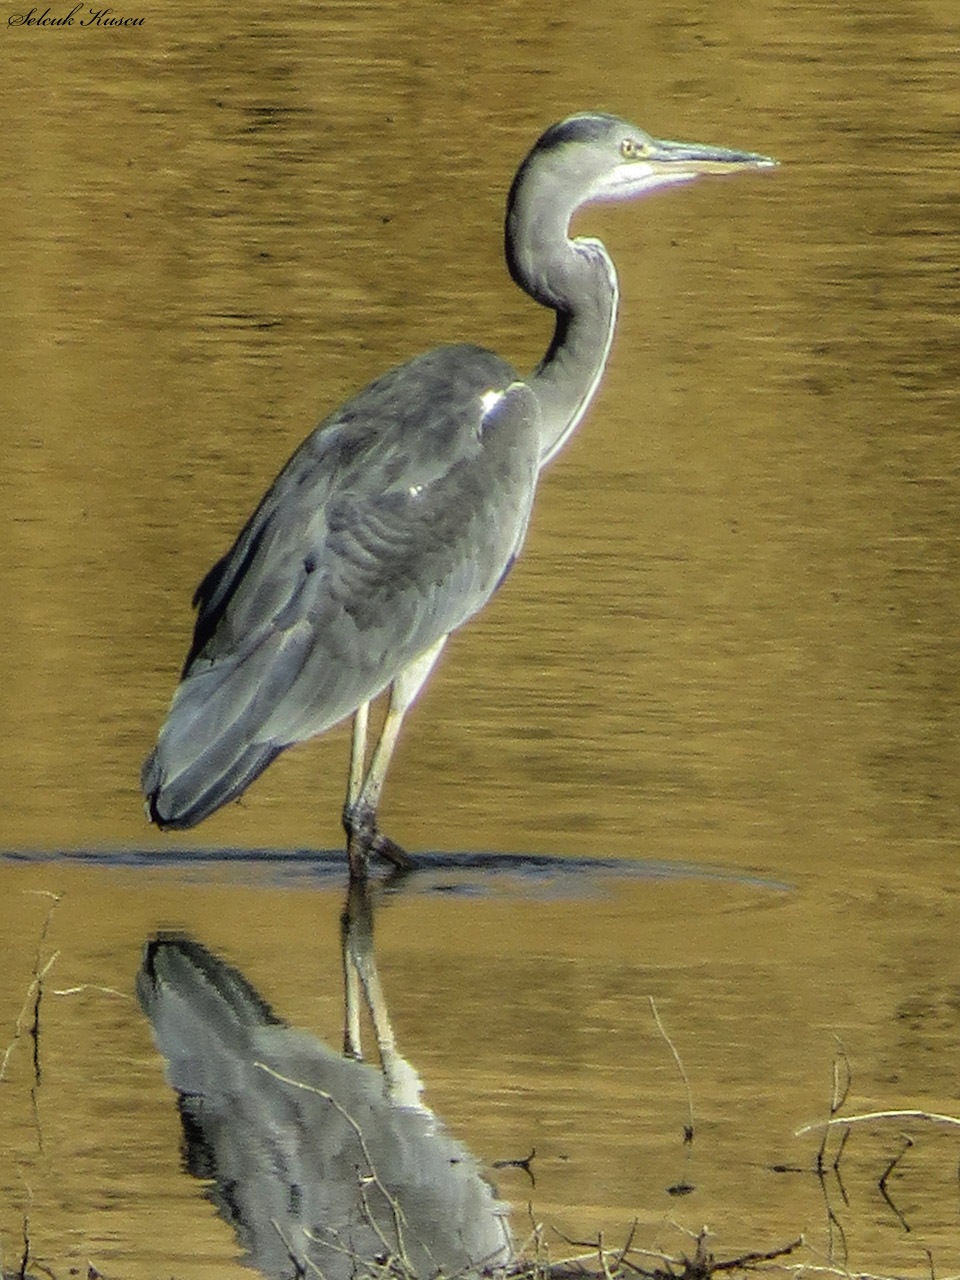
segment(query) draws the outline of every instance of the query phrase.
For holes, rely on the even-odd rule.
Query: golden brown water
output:
[[[616,111],[659,133],[775,154],[783,168],[589,212],[577,227],[604,239],[621,273],[622,313],[610,369],[583,430],[544,477],[524,558],[490,607],[453,641],[406,729],[382,811],[389,832],[410,848],[651,859],[725,872],[651,880],[579,874],[554,894],[490,872],[459,894],[412,887],[378,917],[378,954],[401,1044],[426,1080],[429,1102],[475,1153],[490,1161],[537,1151],[535,1188],[516,1170],[499,1177],[509,1199],[572,1237],[618,1239],[637,1215],[642,1245],[685,1246],[667,1222],[713,1229],[720,1252],[770,1248],[804,1231],[816,1259],[831,1249],[824,1195],[813,1177],[771,1173],[775,1162],[811,1166],[818,1139],[792,1131],[826,1112],[836,1037],[855,1072],[849,1110],[916,1107],[957,1113],[960,1024],[956,834],[958,803],[958,210],[955,4],[948,2],[697,9],[598,2],[587,11],[532,5],[335,5],[263,12],[210,4],[117,11],[146,19],[133,29],[5,27],[0,142],[0,302],[4,323],[1,592],[7,602],[0,743],[1,849],[111,852],[112,862],[0,863],[0,1051],[12,1039],[48,903],[21,890],[62,891],[42,955],[59,952],[44,995],[42,1083],[33,1108],[28,1040],[18,1040],[0,1096],[0,1241],[8,1270],[28,1211],[35,1253],[58,1273],[89,1258],[108,1275],[234,1275],[235,1239],[177,1165],[178,1122],[145,1021],[130,998],[142,941],[160,925],[182,926],[237,963],[285,1018],[338,1040],[337,883],[305,872],[159,865],[172,842],[144,826],[137,782],[187,646],[190,592],[308,427],[377,372],[438,341],[477,340],[529,368],[549,337],[549,320],[511,286],[501,263],[502,202],[516,164],[545,123],[585,106]],[[876,1190],[902,1125],[855,1132],[844,1155],[849,1205],[831,1188],[852,1268],[922,1275],[960,1271],[956,1135],[922,1126],[887,1186],[910,1231]],[[348,741],[342,729],[279,760],[245,798],[190,836],[195,848],[336,847]],[[687,1103],[647,999],[652,995],[689,1074],[698,1130],[691,1152],[680,1143]],[[156,855],[149,867],[115,865],[136,849]],[[123,992],[52,995],[86,982]],[[665,1193],[681,1177],[697,1186],[688,1198]]]

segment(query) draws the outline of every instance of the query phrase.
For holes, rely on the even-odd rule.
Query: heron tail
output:
[[[287,743],[260,738],[262,715],[258,698],[250,693],[250,686],[231,679],[231,670],[213,668],[188,675],[179,686],[156,747],[142,766],[141,781],[148,816],[160,829],[185,829],[193,827],[238,796],[262,773]]]
[[[197,1024],[231,1029],[231,1038],[238,1044],[249,1035],[249,1030],[268,1025],[285,1025],[242,974],[216,957],[204,946],[187,935],[177,932],[160,932],[145,945],[141,969],[137,977],[137,996],[143,1010],[151,1019],[156,1020],[160,1002],[168,1000],[173,1014],[184,1008],[197,1009]],[[184,1035],[185,1044],[196,1040],[196,1036]]]
[[[203,946],[184,934],[162,933],[147,942],[136,981],[137,999],[152,1025],[156,1045],[167,1060],[168,1081],[182,1096],[181,1107],[189,1156],[202,1147],[202,1109],[198,1125],[188,1126],[192,1106],[210,1110],[210,1123],[215,1125],[217,1112],[232,1103],[238,1086],[239,1064],[253,1055],[256,1036],[266,1029],[285,1025],[243,975],[222,961]]]
[[[213,779],[205,768],[198,777],[196,767],[171,778],[164,771],[159,747],[146,759],[142,772],[142,785],[147,813],[151,821],[164,830],[188,829],[197,825],[224,805],[235,799],[261,774],[283,747],[265,744],[246,749],[235,762]]]

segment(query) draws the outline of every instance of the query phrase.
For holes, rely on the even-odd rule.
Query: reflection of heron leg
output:
[[[365,875],[368,852],[376,852],[401,866],[409,865],[403,850],[376,829],[376,814],[386,774],[394,751],[405,714],[422,688],[446,641],[444,636],[405,668],[392,684],[389,707],[377,745],[362,784],[355,795],[356,780],[363,767],[366,731],[366,712],[362,707],[355,718],[347,803],[344,814],[344,823],[347,833],[351,877]]]
[[[347,900],[341,916],[341,940],[344,987],[345,1016],[343,1054],[355,1060],[362,1060],[362,1052],[360,1028],[360,984],[359,971],[353,960],[353,955],[358,946],[356,916],[356,894],[369,890],[366,880],[350,875]]]
[[[380,1059],[389,1096],[399,1106],[420,1107],[421,1083],[414,1068],[399,1054],[375,960],[373,942],[373,910],[369,883],[365,877],[351,877],[341,921],[341,932],[345,993],[344,1054],[354,1059],[362,1060],[359,995],[362,989],[373,1025]]]

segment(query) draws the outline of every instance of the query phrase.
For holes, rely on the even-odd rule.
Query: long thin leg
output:
[[[362,1060],[360,1021],[360,993],[361,987],[359,970],[353,959],[358,946],[357,937],[358,896],[368,889],[366,881],[350,876],[347,899],[341,917],[341,947],[344,982],[344,1032],[343,1051],[345,1056],[358,1061]],[[371,910],[371,940],[372,936],[372,914]]]
[[[363,783],[366,764],[366,741],[370,702],[364,702],[355,712],[353,724],[347,796],[348,809],[352,809],[358,801]]]
[[[351,878],[341,919],[341,932],[345,986],[345,1019],[344,1054],[361,1061],[359,993],[362,989],[374,1028],[378,1051],[389,1097],[397,1106],[421,1107],[422,1083],[414,1068],[399,1054],[376,964],[373,941],[373,907],[368,880],[364,878]]]
[[[356,864],[358,855],[354,852],[356,823],[355,817],[366,771],[366,746],[370,701],[360,704],[355,713],[352,728],[351,749],[346,800],[342,817],[344,827],[347,835],[351,877],[362,873]],[[351,981],[355,989],[357,978],[355,970],[348,971],[345,965],[345,974],[348,1016],[351,1009],[357,1010],[356,990],[351,991]],[[345,1037],[345,1052],[349,1052],[349,1030]],[[357,1021],[355,1034],[359,1035],[359,1025]]]
[[[345,1018],[343,1051],[345,1056],[358,1061],[362,1061],[362,1054],[360,1028],[360,1007],[359,1003],[360,987],[359,974],[350,960],[344,942],[343,963],[345,999]]]
[[[363,876],[368,855],[372,849],[402,866],[407,861],[402,849],[376,830],[376,814],[386,775],[398,739],[404,716],[424,685],[448,637],[443,636],[429,649],[407,666],[393,682],[387,715],[367,773],[356,799],[352,802],[349,795],[345,815],[351,876]],[[352,758],[350,779],[352,785],[354,774],[354,762]]]
[[[389,764],[394,752],[404,717],[425,683],[446,641],[445,635],[433,646],[405,668],[395,680],[391,689],[390,703],[385,722],[359,797],[359,806],[372,814],[376,813]]]

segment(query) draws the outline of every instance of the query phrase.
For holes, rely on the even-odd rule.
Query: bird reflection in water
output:
[[[243,974],[185,935],[161,934],[146,945],[136,989],[178,1097],[188,1172],[210,1181],[207,1194],[234,1230],[251,1264],[268,1276],[287,1278],[312,1272],[333,1280],[359,1274],[415,1278],[476,1274],[508,1262],[512,1255],[506,1205],[498,1200],[471,1153],[448,1133],[421,1100],[422,1085],[414,1069],[397,1051],[373,957],[372,911],[367,883],[356,879],[350,886],[343,922],[346,1023],[344,1055],[279,1018]],[[360,993],[371,1010],[383,1071],[360,1061]]]

